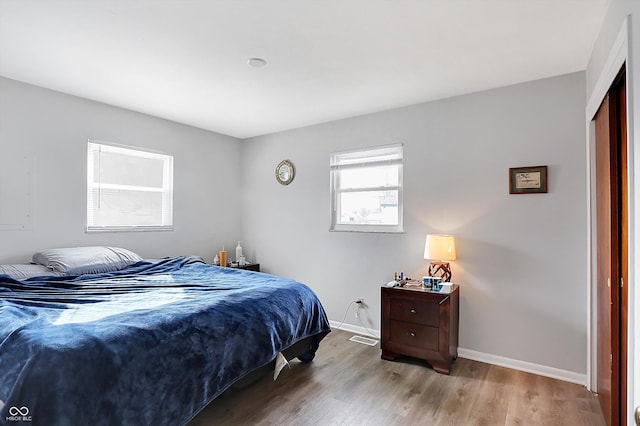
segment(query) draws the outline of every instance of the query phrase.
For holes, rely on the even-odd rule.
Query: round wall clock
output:
[[[287,160],[282,160],[277,166],[275,172],[276,179],[279,183],[283,185],[287,185],[291,183],[294,177],[294,168],[292,164]]]

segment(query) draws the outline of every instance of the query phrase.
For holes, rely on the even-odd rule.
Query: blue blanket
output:
[[[316,336],[312,349],[300,358],[310,362],[320,341],[330,330],[324,310],[316,296],[308,287],[295,281],[272,275],[206,265],[197,258],[183,257],[154,262],[139,262],[124,270],[106,274],[71,277],[43,277],[19,281],[0,274],[0,425],[183,425],[233,383],[255,369],[271,362],[283,349],[308,336]]]

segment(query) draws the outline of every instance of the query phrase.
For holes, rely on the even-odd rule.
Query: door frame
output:
[[[628,317],[627,326],[629,341],[627,348],[627,383],[636,385],[627,387],[626,412],[622,414],[621,420],[626,419],[628,424],[633,424],[633,409],[640,401],[635,400],[640,397],[640,384],[633,379],[640,374],[634,367],[640,364],[640,343],[633,340],[636,327],[635,306],[640,306],[640,292],[635,292],[635,265],[640,263],[640,253],[634,249],[640,245],[640,233],[634,224],[640,224],[640,209],[634,208],[640,200],[640,178],[640,173],[636,177],[633,167],[635,156],[640,157],[640,150],[636,153],[634,146],[635,138],[633,115],[634,93],[633,77],[636,72],[632,62],[633,53],[628,41],[632,39],[631,17],[627,16],[623,22],[594,88],[588,100],[585,110],[587,157],[586,155],[587,185],[587,323],[587,388],[593,392],[597,387],[596,363],[597,359],[597,337],[596,261],[595,180],[595,125],[592,120],[623,65],[626,64],[627,146],[627,173],[629,209],[629,229],[628,252],[629,263],[627,272],[628,280]]]

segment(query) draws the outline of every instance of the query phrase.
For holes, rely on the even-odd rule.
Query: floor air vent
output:
[[[354,335],[348,340],[363,344],[371,346],[374,346],[378,344],[378,340],[356,335]]]

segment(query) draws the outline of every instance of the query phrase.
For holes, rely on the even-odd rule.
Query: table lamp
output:
[[[430,276],[439,276],[442,278],[442,282],[450,282],[451,278],[451,270],[448,261],[456,259],[456,252],[455,248],[454,237],[450,235],[431,234],[427,234],[424,253],[424,258],[432,261],[429,263],[428,274]]]

